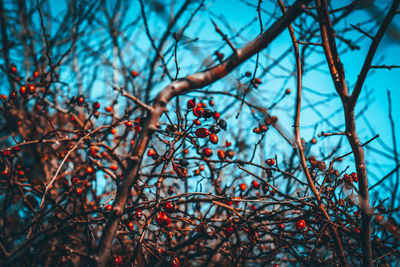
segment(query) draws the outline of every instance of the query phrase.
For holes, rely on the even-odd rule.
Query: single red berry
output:
[[[316,138],[314,138],[316,137],[312,138],[311,142],[312,144],[316,144],[317,142]]]
[[[278,121],[278,117],[276,116],[272,116],[271,119],[271,124],[274,124]]]
[[[89,174],[93,173],[93,171],[94,171],[92,167],[88,166],[86,169],[86,173]]]
[[[285,224],[284,223],[280,223],[279,225],[278,223],[278,227],[280,230],[284,230],[285,228]]]
[[[275,161],[272,157],[271,159],[267,159],[266,162],[268,166],[274,166],[275,165]]]
[[[133,71],[132,69],[131,74],[134,78],[138,76],[138,72],[134,70]]]
[[[203,155],[207,157],[213,156],[212,155],[212,150],[209,148],[204,148],[203,151]]]
[[[128,121],[124,124],[128,127],[132,127],[133,125],[132,121]]]
[[[247,188],[246,184],[243,183],[239,185],[239,187],[241,191],[245,191]]]
[[[134,226],[133,222],[129,222],[128,225],[129,230],[132,231],[133,231],[134,227]]]
[[[230,226],[226,228],[225,231],[225,232],[227,236],[231,236],[232,235],[234,231],[234,227]]]
[[[16,73],[18,72],[16,66],[12,66],[10,70],[11,72]]]
[[[258,128],[260,128],[261,132],[266,132],[268,130],[268,126],[264,125],[262,125]]]
[[[253,74],[249,71],[246,71],[245,74],[246,77],[251,77],[252,75]]]
[[[111,106],[108,106],[105,108],[107,112],[112,112],[113,110]]]
[[[171,262],[171,266],[174,267],[179,267],[180,265],[179,261],[177,257],[174,257]]]
[[[201,123],[199,119],[195,119],[194,122],[195,125],[199,126]]]
[[[213,133],[209,135],[209,141],[214,144],[217,144],[218,142],[218,136],[215,134]]]
[[[260,185],[256,180],[254,180],[252,181],[252,185],[255,189],[259,189]]]
[[[213,117],[216,121],[217,120],[220,118],[220,113],[216,112],[214,112]]]
[[[79,187],[76,188],[76,192],[79,196],[80,195],[83,193],[83,189]]]
[[[117,264],[121,264],[122,262],[122,258],[123,260],[122,256],[118,256],[114,258],[114,263]]]
[[[357,173],[353,172],[354,173],[351,173],[352,178],[354,182],[358,182],[358,180]]]
[[[209,101],[210,106],[214,106],[215,104],[216,103],[212,100]]]
[[[193,114],[197,117],[201,117],[204,113],[204,109],[200,104],[198,105],[197,106],[197,107],[193,109]]]
[[[96,101],[94,102],[93,102],[92,106],[93,110],[98,110],[100,107],[100,103]]]
[[[261,79],[259,78],[255,78],[254,81],[256,84],[260,84],[261,83]]]
[[[259,134],[261,132],[259,127],[255,127],[253,130],[254,133]]]
[[[227,147],[229,147],[233,144],[231,142],[227,141],[225,141],[225,146]]]
[[[189,99],[187,102],[187,108],[190,109],[194,108],[196,106],[196,102],[195,99]]]
[[[37,78],[39,76],[39,72],[38,71],[34,71],[33,76],[35,78]]]
[[[111,207],[113,206],[109,204],[105,206],[105,210],[110,211],[114,208]]]
[[[166,201],[164,202],[163,202],[162,206],[165,211],[169,213],[173,212],[175,210],[175,206],[172,202]]]
[[[150,148],[147,153],[147,155],[151,157],[157,154],[156,150],[152,148]]]
[[[383,221],[384,217],[381,215],[379,215],[375,217],[374,220],[379,223]]]
[[[185,149],[181,152],[186,155],[190,152],[189,151],[188,149]]]
[[[28,84],[28,89],[30,93],[34,93],[36,89],[36,86],[33,84]]]
[[[78,100],[78,104],[84,104],[85,100],[83,96],[79,96],[77,102]]]
[[[287,88],[285,92],[286,94],[290,94],[291,93],[291,89]]]
[[[306,225],[305,220],[300,220],[296,222],[297,229],[301,231],[302,230],[306,227]]]
[[[19,90],[20,90],[20,94],[22,95],[26,95],[26,86],[21,86]]]
[[[225,158],[226,156],[224,151],[222,150],[218,150],[217,154],[219,159],[221,159],[221,160]]]
[[[197,129],[196,129],[195,133],[196,137],[201,138],[205,138],[209,135],[210,131],[206,128],[199,128]]]

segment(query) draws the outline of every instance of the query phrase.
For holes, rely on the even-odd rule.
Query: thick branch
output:
[[[123,213],[125,205],[131,188],[138,178],[138,172],[142,158],[152,134],[161,115],[165,112],[167,103],[174,97],[185,93],[191,90],[204,87],[220,79],[229,74],[232,70],[264,48],[272,41],[293,21],[302,13],[304,5],[310,0],[297,0],[289,11],[274,23],[269,29],[232,55],[220,64],[204,71],[193,74],[173,82],[164,89],[157,97],[153,105],[153,111],[149,113],[142,130],[138,141],[135,145],[133,152],[133,156],[134,160],[130,160],[127,168],[124,174],[124,180],[118,186],[116,199],[114,203],[113,212],[110,214],[103,232],[95,259],[98,266],[105,266],[111,253],[112,244],[118,225],[120,217]]]

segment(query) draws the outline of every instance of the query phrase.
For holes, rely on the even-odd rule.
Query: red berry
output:
[[[195,99],[191,99],[187,101],[187,108],[190,109],[194,108],[196,104]]]
[[[174,204],[168,201],[164,201],[166,202],[163,202],[162,206],[165,211],[169,213],[173,212],[175,209],[175,208]]]
[[[93,173],[93,168],[89,166],[89,167],[86,168],[86,173],[89,174]]]
[[[227,141],[225,141],[225,146],[227,147],[229,147],[233,144],[231,142]]]
[[[17,98],[17,93],[14,91],[12,91],[9,96],[12,100],[13,99]]]
[[[280,223],[279,225],[278,223],[278,227],[280,230],[284,230],[285,226],[285,224],[284,223]]]
[[[158,224],[164,227],[172,225],[171,224],[171,220],[165,212],[161,211],[158,213],[157,220]]]
[[[379,215],[374,218],[376,222],[380,223],[381,222],[383,221],[384,217],[381,215]]]
[[[138,76],[138,72],[134,70],[132,70],[131,73],[134,78]]]
[[[132,121],[128,121],[124,124],[128,127],[132,127],[133,125]]]
[[[253,129],[253,132],[259,134],[261,132],[259,127],[257,127]]]
[[[252,185],[255,189],[259,189],[260,185],[256,180],[254,180],[252,181]]]
[[[200,104],[194,109],[193,110],[193,114],[197,117],[201,117],[204,113],[204,109]]]
[[[225,158],[226,156],[224,151],[222,150],[218,150],[217,154],[219,159],[221,159],[221,160]]]
[[[216,120],[218,120],[220,117],[220,113],[216,112],[213,114],[213,118]]]
[[[264,125],[261,125],[260,128],[261,132],[266,132],[268,130],[268,126]]]
[[[93,111],[94,110],[98,110],[100,107],[100,103],[96,101],[92,104]]]
[[[305,220],[300,220],[296,222],[297,229],[301,231],[302,230],[304,229],[306,225]]]
[[[35,78],[37,78],[39,76],[39,72],[38,71],[34,71],[33,76]]]
[[[353,172],[354,173],[351,173],[352,178],[354,182],[358,182],[358,180],[357,173]]]
[[[105,206],[105,210],[110,211],[112,210],[112,205],[109,204]]]
[[[122,262],[122,256],[118,256],[114,258],[114,263],[117,264],[121,264]]]
[[[134,227],[134,226],[133,222],[129,222],[128,225],[129,230],[132,231],[133,231]]]
[[[246,71],[245,74],[246,77],[251,77],[252,73],[250,71]]]
[[[76,192],[79,196],[80,195],[83,193],[83,189],[79,187],[77,189],[76,187]]]
[[[312,144],[316,144],[316,142],[317,142],[315,137],[313,138],[312,138],[311,142]]]
[[[16,66],[12,66],[10,70],[12,71],[10,72],[17,73],[17,69]]]
[[[195,135],[199,138],[205,138],[209,135],[210,131],[206,128],[199,128],[195,131]]]
[[[207,157],[213,156],[212,155],[212,150],[209,148],[204,148],[203,151],[203,155]]]
[[[210,133],[209,140],[210,142],[214,144],[217,144],[218,142],[218,136],[216,134],[212,133],[211,135]]]
[[[179,267],[180,265],[179,261],[177,257],[176,257],[172,259],[171,264],[172,267]]]
[[[346,182],[350,183],[352,179],[352,177],[350,175],[346,174],[345,173],[343,177],[345,181]]]
[[[30,93],[34,93],[36,89],[35,85],[33,84],[28,84],[28,89]]]
[[[147,153],[147,155],[151,157],[157,154],[157,152],[152,148],[150,148]]]
[[[112,112],[113,110],[111,106],[108,106],[105,108],[107,112]]]
[[[268,166],[272,166],[275,165],[275,160],[271,158],[272,159],[267,159],[266,162]]]
[[[194,122],[194,124],[198,126],[198,125],[202,124],[201,123],[199,119],[195,119]]]
[[[85,100],[83,96],[79,96],[77,102],[78,100],[78,104],[82,104],[86,101]]]
[[[291,92],[291,91],[288,87],[285,92],[286,94],[290,94]]]
[[[225,232],[227,236],[231,236],[234,231],[234,228],[231,226],[230,226],[226,228],[225,231]]]
[[[21,95],[25,95],[26,93],[26,86],[22,86],[21,85],[20,90]]]
[[[254,81],[256,84],[260,84],[261,83],[261,79],[259,78],[255,78]]]
[[[239,187],[241,191],[245,191],[247,188],[246,184],[243,183],[239,185]]]

